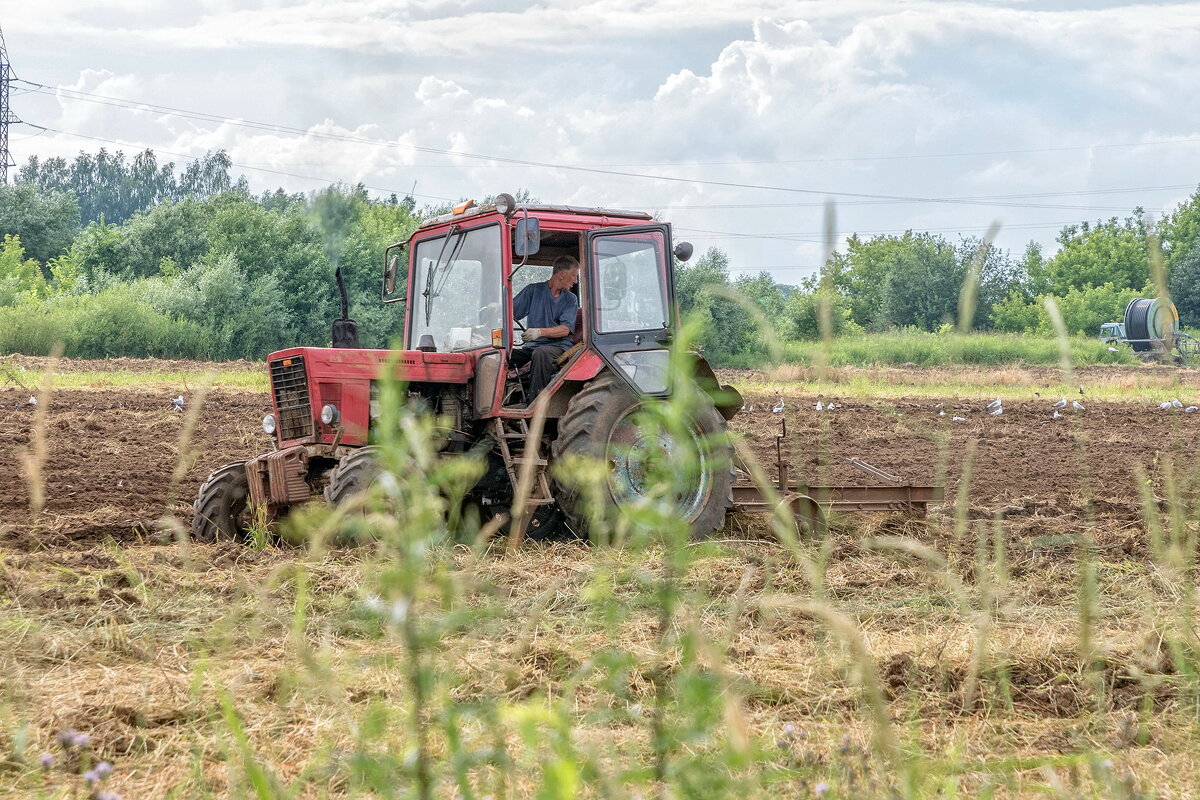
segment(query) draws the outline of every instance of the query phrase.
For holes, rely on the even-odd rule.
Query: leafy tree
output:
[[[822,301],[828,304],[832,335],[836,336],[861,330],[853,320],[850,299],[828,288],[817,288],[810,292],[794,292],[788,297],[781,316],[784,322],[782,332],[785,337],[813,341],[820,339],[822,335],[820,317]]]
[[[781,287],[777,284],[769,273],[763,271],[755,276],[741,276],[734,283],[735,288],[759,307],[767,320],[776,326],[781,322],[785,303]]]
[[[1148,287],[1131,289],[1108,283],[1102,285],[1070,289],[1055,298],[1068,333],[1072,335],[1096,336],[1101,324],[1121,320],[1126,307],[1131,300],[1140,296],[1152,296],[1152,289]],[[1015,292],[1008,299],[997,305],[994,314],[998,330],[1052,336],[1055,332],[1045,307],[1045,295],[1041,295],[1029,302]]]
[[[1086,222],[1064,228],[1057,238],[1062,248],[1046,262],[1043,275],[1038,290],[1062,296],[1071,288],[1079,289],[1109,283],[1122,288],[1142,288],[1149,282],[1149,231],[1140,208],[1120,222],[1116,217],[1091,225]]]
[[[984,241],[976,237],[969,237],[961,240],[957,250],[957,255],[964,278],[979,261],[979,273],[973,327],[982,328],[989,327],[993,307],[1002,301],[1014,290],[1022,290],[1027,284],[1027,273],[1022,263],[1014,261],[1008,252],[990,244],[983,250]]]
[[[43,162],[33,156],[21,168],[18,179],[35,185],[45,191],[69,192],[77,199],[81,219],[86,223],[104,220],[119,224],[160,202],[189,198],[205,199],[227,191],[247,191],[244,177],[234,182],[230,176],[231,159],[223,150],[209,153],[189,164],[177,180],[173,163],[159,165],[155,153],[149,149],[137,154],[130,163],[122,151],[112,153],[103,148],[95,154],[80,152],[70,164],[64,158],[51,158]]]
[[[887,326],[912,326],[931,331],[956,318],[961,287],[965,276],[965,268],[951,245],[943,239],[926,234],[915,235],[910,232],[890,243],[886,260],[887,273],[883,286],[883,298],[879,316]]]
[[[19,237],[6,234],[0,247],[0,305],[15,305],[21,301],[33,299],[46,294],[47,287],[37,260],[25,258],[25,250]]]
[[[125,271],[125,266],[129,261],[128,247],[123,229],[119,226],[107,223],[102,219],[98,222],[92,222],[77,236],[70,250],[70,255],[92,286],[101,284],[111,277],[129,277]]]
[[[120,231],[122,242],[121,263],[118,274],[127,279],[155,275],[161,271],[160,266],[164,259],[169,259],[182,268],[187,268],[203,259],[209,248],[209,228],[214,209],[207,202],[189,199],[180,201],[167,201],[134,216]]]
[[[29,256],[41,262],[45,262],[67,250],[80,227],[80,211],[74,196],[66,192],[54,190],[42,190],[30,183],[24,182],[12,186],[0,185],[0,235],[14,235],[19,237]]]
[[[1200,236],[1200,188],[1170,214],[1162,218],[1158,223],[1157,230],[1163,252],[1166,268],[1170,271],[1193,250]]]
[[[1169,289],[1172,300],[1176,305],[1183,323],[1190,326],[1200,325],[1200,242],[1195,242],[1187,252],[1175,260],[1169,276]]]
[[[903,246],[902,241],[893,237],[878,237],[868,240],[862,240],[855,234],[847,241],[847,253],[834,253],[821,270],[822,278],[831,286],[849,299],[852,318],[859,325],[865,328],[878,328],[885,324],[880,315],[884,293],[884,284],[898,248]]]
[[[706,355],[718,361],[735,357],[759,357],[765,353],[762,337],[756,329],[750,314],[730,296],[733,290],[729,278],[729,262],[727,254],[717,248],[709,248],[702,256],[691,263],[677,266],[675,281],[677,301],[683,315],[700,319],[702,332],[699,343]]]

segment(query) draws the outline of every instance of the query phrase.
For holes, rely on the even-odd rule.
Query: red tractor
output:
[[[450,423],[444,454],[487,453],[488,467],[471,496],[483,506],[507,507],[515,494],[534,408],[544,405],[544,435],[530,461],[535,465],[530,533],[549,533],[563,522],[581,534],[586,518],[577,492],[551,479],[547,467],[575,453],[609,461],[608,502],[627,503],[647,490],[642,452],[672,447],[669,437],[645,434],[632,420],[637,409],[669,394],[668,349],[680,322],[674,294],[674,259],[688,260],[691,244],[673,244],[671,228],[640,212],[517,203],[505,193],[488,205],[463,204],[450,213],[422,223],[408,241],[392,245],[385,255],[383,303],[397,303],[405,318],[402,352],[359,348],[342,289],[342,318],[334,323],[332,348],[295,347],[270,354],[268,364],[274,411],[263,419],[264,430],[274,437],[274,451],[215,470],[203,486],[194,505],[193,536],[201,541],[242,538],[257,507],[275,514],[319,496],[336,505],[365,488],[376,473],[371,427],[378,416],[379,381],[386,369],[407,385],[409,397]],[[515,343],[512,298],[526,285],[548,279],[554,261],[567,254],[581,264],[575,344],[558,359],[558,370],[535,407],[522,375],[509,364]],[[734,500],[732,454],[720,433],[742,404],[737,391],[721,386],[704,358],[695,355],[692,378],[705,394],[691,424],[702,461],[693,484],[679,495],[679,510],[699,536],[720,528]]]

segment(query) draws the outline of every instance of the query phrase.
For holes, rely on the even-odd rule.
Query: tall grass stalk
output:
[[[1080,479],[1080,488],[1085,500],[1084,516],[1087,528],[1076,537],[1078,574],[1078,649],[1086,680],[1092,689],[1097,710],[1102,710],[1106,704],[1105,666],[1096,639],[1095,628],[1100,609],[1100,598],[1092,549],[1095,543],[1091,533],[1095,523],[1095,511],[1090,466],[1086,450],[1086,438],[1076,414],[1067,413],[1068,423],[1071,434],[1076,469]],[[1059,342],[1062,381],[1066,393],[1075,385],[1070,343],[1062,316],[1054,298],[1047,295],[1045,305]],[[1084,388],[1079,387],[1081,397]]]
[[[31,441],[29,450],[22,455],[22,464],[29,495],[31,517],[35,520],[39,518],[45,505],[45,489],[43,469],[49,454],[49,449],[46,437],[55,371],[55,366],[62,353],[62,344],[55,344],[51,354],[51,360],[40,384],[38,392],[32,399],[37,402],[31,432]]]

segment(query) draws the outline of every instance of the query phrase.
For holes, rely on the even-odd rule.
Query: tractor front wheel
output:
[[[635,416],[646,401],[635,395],[621,380],[610,374],[599,377],[572,398],[565,415],[559,420],[557,437],[552,449],[556,461],[575,455],[604,460],[609,470],[601,500],[608,505],[622,505],[637,501],[652,490],[650,462],[659,457],[669,462],[695,459],[674,499],[679,514],[690,524],[694,537],[702,538],[721,528],[732,501],[733,472],[731,446],[725,436],[726,422],[705,395],[686,426],[692,441],[680,443],[665,431],[649,433],[635,424]],[[586,529],[587,514],[579,487],[559,485],[559,503],[573,529],[582,534]]]
[[[194,514],[192,522],[192,539],[203,542],[244,539],[250,526],[251,518],[248,501],[249,487],[244,462],[237,462],[220,467],[211,474],[201,488],[194,504]]]
[[[329,482],[325,490],[325,498],[330,505],[337,506],[343,505],[352,498],[363,495],[379,475],[378,454],[378,447],[362,447],[341,459],[331,473]]]

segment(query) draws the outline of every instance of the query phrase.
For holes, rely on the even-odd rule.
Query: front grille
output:
[[[277,424],[281,440],[285,441],[310,436],[313,432],[313,420],[304,364],[302,356],[293,356],[289,358],[270,362],[270,375],[278,417]]]

